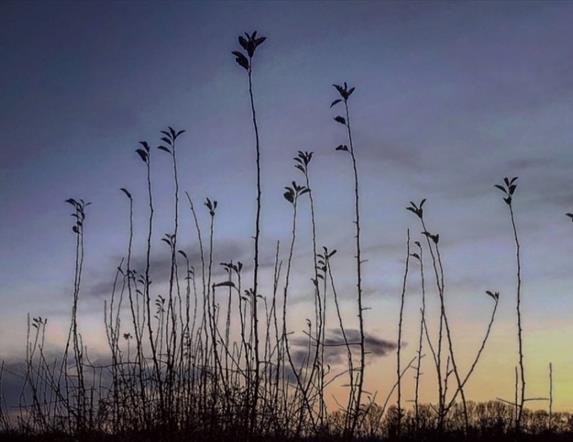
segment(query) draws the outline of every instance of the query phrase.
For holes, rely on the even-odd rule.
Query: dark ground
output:
[[[163,433],[128,433],[120,435],[110,435],[99,433],[95,433],[76,436],[68,436],[59,434],[27,435],[8,433],[0,433],[1,442],[92,442],[130,442],[134,441],[141,442],[179,442],[188,441],[239,442],[249,440],[255,442],[280,442],[284,439],[269,437],[256,437],[249,439],[246,435],[240,434],[215,435],[184,433],[167,434]],[[573,433],[552,433],[548,432],[534,435],[496,434],[479,434],[467,436],[451,433],[436,433],[406,436],[399,438],[361,438],[353,439],[357,442],[384,442],[388,441],[405,442],[455,442],[459,441],[478,442],[495,442],[499,441],[522,442],[560,442],[573,441]],[[342,442],[343,438],[323,436],[305,439],[285,439],[284,442]]]

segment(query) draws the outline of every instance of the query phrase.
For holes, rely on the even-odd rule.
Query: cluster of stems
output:
[[[283,257],[277,241],[270,288],[261,283],[262,175],[261,146],[254,94],[254,55],[265,39],[255,32],[239,37],[240,50],[232,52],[238,65],[246,71],[254,142],[256,182],[252,267],[239,261],[215,262],[218,201],[206,197],[204,201],[206,224],[188,192],[184,192],[194,227],[191,235],[197,254],[182,249],[180,182],[177,151],[184,130],[164,129],[156,150],[143,140],[136,152],[145,166],[145,186],[138,201],[138,192],[121,189],[128,202],[128,236],[125,254],[117,266],[110,295],[104,305],[104,319],[109,357],[94,363],[89,359],[77,321],[84,260],[84,227],[88,202],[74,199],[66,200],[74,209],[75,261],[71,319],[62,359],[51,360],[45,353],[46,318],[29,318],[24,379],[18,418],[21,427],[29,431],[80,434],[95,431],[118,433],[142,431],[187,431],[197,434],[224,435],[239,431],[249,437],[260,435],[298,438],[322,434],[337,434],[349,439],[359,435],[373,435],[388,418],[396,435],[425,430],[426,412],[431,409],[436,430],[443,432],[454,409],[462,415],[460,428],[467,433],[472,425],[465,387],[475,371],[490,336],[499,301],[499,292],[487,291],[494,304],[485,334],[469,365],[462,367],[454,349],[453,331],[446,306],[446,281],[438,234],[430,232],[424,214],[425,199],[406,208],[418,218],[422,236],[411,244],[410,228],[407,235],[396,348],[396,379],[388,382],[389,392],[381,406],[365,389],[365,369],[367,365],[367,334],[365,320],[359,167],[350,119],[349,100],[356,88],[334,84],[338,96],[330,106],[343,105],[343,114],[333,119],[345,128],[346,143],[335,149],[348,155],[352,176],[355,295],[357,329],[347,324],[333,268],[334,250],[319,246],[316,199],[310,182],[313,152],[299,151],[293,160],[304,181],[286,186],[283,195],[291,210],[289,242]],[[309,272],[313,309],[304,331],[292,330],[289,311],[300,222],[306,222],[311,230],[312,268]],[[517,316],[519,371],[516,367],[515,429],[521,429],[526,398],[521,309],[521,268],[520,249],[512,203],[516,178],[498,186],[509,209],[516,247],[517,269]],[[164,248],[156,248],[155,216],[152,162],[158,150],[169,154],[168,170],[173,180],[172,229],[159,238]],[[415,357],[404,364],[405,310],[411,262],[419,264],[421,293]],[[420,401],[424,352],[429,352],[436,373],[437,403],[425,407]],[[136,268],[134,209],[139,200],[146,213],[145,264]],[[427,259],[433,272],[439,312],[436,318],[429,317],[426,306],[428,300],[425,267]],[[169,258],[169,272],[163,285],[152,285],[153,255]],[[415,383],[412,413],[406,409],[402,378],[409,370],[414,370]],[[329,386],[339,384],[343,378],[349,394],[344,402],[328,403]],[[0,399],[0,426],[10,426]],[[396,392],[396,412],[386,406]],[[550,405],[552,411],[552,365]],[[1,382],[5,364],[0,365]],[[430,319],[438,324],[432,329]]]

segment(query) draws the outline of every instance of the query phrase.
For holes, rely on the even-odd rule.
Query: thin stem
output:
[[[260,360],[259,347],[258,319],[257,303],[258,289],[259,255],[260,225],[261,213],[261,197],[262,193],[261,178],[260,151],[260,144],[258,126],[256,116],[252,79],[252,60],[250,57],[248,73],[249,91],[252,119],[255,134],[256,148],[257,189],[255,230],[254,241],[254,259],[253,282],[253,291],[254,293],[253,300],[254,333],[255,347],[254,351],[255,355],[255,373],[251,425],[251,430],[254,430],[257,404],[259,393]]]
[[[346,119],[346,124],[354,177],[355,217],[355,229],[356,263],[357,281],[356,285],[357,289],[358,316],[359,322],[360,344],[360,363],[358,373],[355,406],[354,414],[350,430],[350,434],[354,433],[359,418],[363,388],[365,365],[365,344],[364,321],[363,314],[364,310],[363,306],[362,275],[361,242],[359,192],[359,180],[356,157],[353,143],[352,134],[349,111],[347,99],[344,100]]]
[[[415,397],[414,402],[416,431],[419,431],[420,424],[419,407],[419,392],[421,372],[421,365],[423,345],[423,339],[425,327],[425,314],[426,308],[425,285],[424,271],[423,254],[423,250],[421,244],[417,242],[419,254],[418,252],[420,267],[421,291],[420,327],[417,356],[418,356],[416,369],[415,382]],[[429,340],[429,335],[426,336]]]
[[[402,410],[401,397],[402,399],[401,378],[401,355],[402,339],[403,317],[407,279],[409,266],[410,252],[410,232],[408,228],[407,233],[406,257],[401,296],[398,330],[397,351],[397,366],[396,370],[397,380],[397,411],[398,415],[397,420],[397,435],[400,436],[401,432]]]
[[[521,310],[521,264],[520,247],[513,208],[511,202],[509,206],[511,221],[516,249],[517,275],[517,301],[516,305],[517,319],[518,351],[519,357],[519,366],[521,386],[520,396],[516,424],[516,430],[519,431],[520,429],[522,418],[525,399],[525,392],[526,386],[524,362],[523,341],[523,332]]]

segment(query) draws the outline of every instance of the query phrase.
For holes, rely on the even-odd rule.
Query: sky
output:
[[[254,149],[246,77],[231,55],[241,32],[255,30],[269,38],[257,52],[253,84],[261,131],[263,194],[263,291],[271,285],[269,267],[277,240],[285,247],[289,238],[291,208],[282,196],[283,186],[302,178],[291,161],[298,150],[314,151],[310,175],[317,208],[319,244],[339,251],[333,265],[349,322],[354,314],[352,179],[350,165],[335,147],[346,139],[328,104],[336,97],[332,84],[346,81],[357,88],[350,103],[361,184],[366,303],[371,309],[365,319],[371,337],[394,343],[407,228],[416,240],[422,231],[411,213],[404,210],[409,201],[427,198],[425,213],[430,230],[440,233],[454,343],[468,366],[485,330],[492,305],[484,290],[501,291],[499,311],[490,342],[466,395],[477,400],[511,397],[516,351],[515,324],[515,253],[508,210],[494,186],[505,176],[520,176],[514,204],[523,253],[523,303],[528,387],[534,397],[547,395],[547,365],[554,362],[555,408],[573,410],[572,298],[573,282],[573,225],[564,214],[573,210],[573,55],[573,2],[364,2],[286,2],[4,1],[0,3],[0,208],[0,359],[15,360],[23,354],[27,313],[49,318],[48,341],[56,348],[67,328],[73,284],[74,241],[69,208],[63,201],[71,196],[91,201],[86,228],[86,266],[80,301],[80,327],[90,348],[104,353],[103,302],[108,297],[115,269],[127,249],[128,207],[119,187],[128,188],[135,198],[136,263],[143,260],[145,228],[145,170],[134,152],[139,140],[159,143],[159,131],[169,126],[187,130],[178,147],[182,190],[187,190],[198,204],[207,196],[218,201],[215,241],[216,260],[251,260],[255,201]],[[307,207],[302,211],[294,267],[290,328],[299,334],[312,313],[310,228]],[[172,180],[167,156],[156,155],[154,178],[157,211],[156,232],[167,233],[172,227]],[[406,297],[405,361],[414,354],[420,296],[418,268],[413,266]],[[393,349],[371,356],[366,379],[373,390],[386,391],[395,366]],[[183,200],[180,244],[192,254],[197,246],[189,210]],[[153,242],[158,281],[164,278],[169,257],[157,234]],[[432,401],[434,387],[427,386],[423,398]],[[209,214],[201,210],[200,221],[206,224]],[[434,308],[437,294],[428,293]]]

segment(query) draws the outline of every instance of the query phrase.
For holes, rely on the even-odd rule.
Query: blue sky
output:
[[[356,86],[351,108],[362,180],[366,284],[372,309],[368,329],[390,340],[394,335],[406,227],[418,236],[416,220],[404,208],[408,201],[428,198],[426,213],[433,230],[441,233],[452,310],[460,328],[460,345],[475,345],[470,336],[481,333],[490,306],[482,291],[492,288],[501,290],[499,349],[511,348],[514,301],[514,253],[507,210],[493,185],[506,175],[520,176],[515,206],[523,242],[526,322],[533,354],[543,342],[543,357],[552,359],[557,370],[573,372],[566,333],[571,331],[573,226],[563,214],[573,210],[572,166],[573,60],[571,54],[573,3],[562,2],[3,2],[0,6],[0,101],[3,107],[0,122],[0,298],[0,356],[21,352],[26,312],[49,317],[56,328],[68,314],[72,283],[73,239],[66,197],[81,197],[94,203],[88,210],[86,271],[81,308],[86,329],[96,333],[115,266],[127,248],[127,205],[118,188],[126,187],[135,195],[137,254],[144,253],[144,170],[134,152],[138,140],[159,141],[159,131],[169,125],[187,130],[178,149],[182,189],[190,191],[197,203],[207,196],[219,200],[216,240],[218,258],[250,260],[254,199],[253,140],[245,75],[231,57],[239,32],[255,29],[269,37],[255,59],[255,95],[260,116],[264,188],[263,255],[270,260],[276,240],[287,241],[291,210],[282,197],[282,187],[298,177],[291,159],[299,149],[315,151],[311,170],[319,220],[319,243],[339,250],[337,274],[352,309],[352,201],[350,165],[333,148],[345,139],[328,106],[334,95],[331,83],[346,81]],[[296,252],[293,315],[311,314],[308,292],[310,226],[303,220]],[[158,208],[156,232],[169,232],[173,208],[168,158],[156,154],[154,179]],[[196,246],[189,213],[184,203],[181,242],[190,252]],[[410,314],[416,315],[417,283],[412,280]],[[154,246],[158,263],[167,256],[157,235]],[[545,360],[532,370],[542,384]],[[564,388],[573,393],[573,380],[558,378]]]

